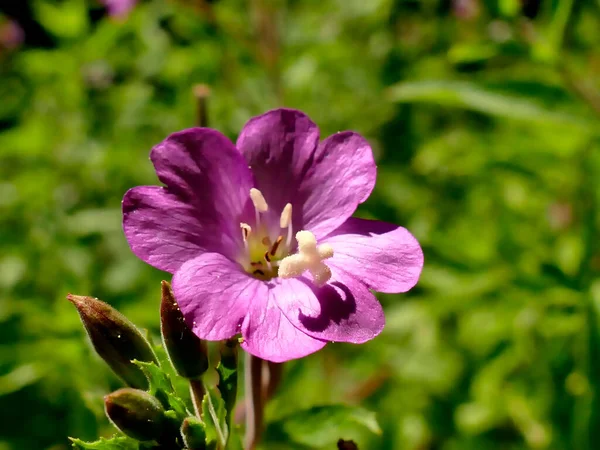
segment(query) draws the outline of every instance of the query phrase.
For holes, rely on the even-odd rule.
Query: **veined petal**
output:
[[[241,131],[235,145],[243,155],[255,176],[257,187],[265,196],[270,208],[275,214],[279,214],[288,202],[293,204],[293,216],[292,223],[299,224],[302,219],[300,206],[296,200],[299,187],[312,163],[312,159],[319,142],[319,129],[304,113],[291,109],[276,109],[251,119],[246,124]]]
[[[383,310],[379,302],[363,283],[356,279],[340,272],[334,271],[331,279],[325,286],[317,287],[311,282],[304,278],[283,280],[281,293],[277,298],[278,305],[292,324],[305,333],[315,338],[331,341],[357,343],[362,343],[372,339],[382,331],[385,321]]]
[[[249,194],[253,184],[253,177],[244,159],[230,141],[218,131],[202,128],[194,128],[170,135],[167,139],[152,149],[151,158],[159,178],[167,187],[138,187],[127,192],[123,200],[123,224],[126,237],[134,253],[144,261],[158,268],[172,273],[184,262],[204,252],[220,252],[234,259],[242,245],[239,223],[253,215]]]
[[[263,359],[275,362],[280,362],[302,357],[321,349],[327,343],[309,336],[293,326],[280,310],[275,300],[282,293],[276,280],[266,282],[253,278],[241,270],[240,266],[222,255],[214,253],[206,253],[182,265],[174,275],[172,285],[176,300],[188,324],[199,338],[210,340],[222,340],[241,333],[244,340],[242,346],[248,352]]]
[[[250,309],[251,304],[264,293],[264,283],[251,277],[246,273],[242,271],[239,265],[220,254],[212,253],[205,253],[182,265],[173,277],[172,286],[175,298],[188,324],[196,335],[202,339],[211,340],[220,340],[230,338],[242,331],[242,324]]]
[[[235,221],[249,202],[249,191],[254,185],[253,177],[245,161],[230,140],[218,131],[206,128],[192,128],[173,134],[152,149],[150,157],[155,167],[158,178],[167,186],[168,190],[199,209],[199,213],[204,214],[209,211],[220,219]],[[236,228],[239,223],[233,223]]]
[[[359,204],[364,202],[370,195],[375,185],[376,177],[376,168],[371,147],[365,139],[357,133],[345,131],[333,135],[324,140],[318,147],[312,164],[300,187],[298,195],[299,201],[302,205],[303,218],[302,223],[303,228],[311,231],[319,239],[327,235],[346,221],[355,211]]]
[[[165,188],[156,186],[141,186],[130,189],[125,195],[122,203],[123,217],[123,227],[126,238],[134,254],[147,263],[159,269],[173,273],[185,262],[205,252],[218,252],[233,255],[239,247],[238,236],[223,231],[220,221],[208,211],[203,214],[199,213],[195,206],[184,202]]]
[[[405,292],[412,288],[418,281],[423,265],[424,259],[422,250],[416,239],[404,228],[384,222],[354,218],[350,218],[340,227],[320,242],[330,244],[334,250],[334,256],[326,261],[329,266],[341,273],[345,273],[364,282],[368,287],[377,291],[387,293]]]
[[[302,357],[320,350],[326,345],[325,341],[310,336],[301,329],[297,328],[283,313],[278,305],[290,291],[276,279],[271,282],[263,283],[264,287],[263,295],[258,296],[252,304],[250,311],[242,327],[242,335],[244,339],[242,348],[250,353],[263,359],[275,362],[281,362]]]
[[[354,132],[342,132],[331,136],[319,144],[319,129],[303,112],[289,109],[277,109],[251,119],[242,130],[237,141],[237,146],[244,156],[255,176],[257,185],[267,200],[271,211],[279,215],[287,203],[293,204],[292,221],[295,231],[308,228],[319,238],[325,236],[343,223],[355,210],[357,206],[368,198],[375,184],[376,170],[371,148],[364,138]]]

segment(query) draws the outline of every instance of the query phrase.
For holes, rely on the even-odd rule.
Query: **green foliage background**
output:
[[[323,136],[349,128],[364,134],[372,143],[379,165],[378,186],[360,214],[406,225],[422,242],[426,262],[420,284],[407,295],[382,295],[388,323],[381,336],[362,346],[331,344],[322,352],[286,365],[283,386],[267,410],[270,422],[311,406],[334,403],[356,404],[375,412],[383,433],[361,436],[361,449],[417,450],[592,449],[600,443],[600,250],[599,246],[600,166],[600,2],[595,0],[305,0],[143,1],[124,20],[104,16],[99,4],[77,0],[33,0],[33,17],[51,38],[52,45],[0,51],[0,450],[67,449],[67,435],[89,439],[114,433],[102,412],[102,396],[120,386],[87,344],[76,311],[64,298],[68,292],[98,296],[117,307],[135,322],[157,335],[160,280],[168,276],[145,265],[131,254],[121,231],[120,200],[130,186],[157,183],[148,156],[149,149],[171,132],[194,125],[196,109],[191,86],[205,82],[212,90],[209,107],[210,124],[234,138],[247,119],[279,105],[303,109],[320,125]]]

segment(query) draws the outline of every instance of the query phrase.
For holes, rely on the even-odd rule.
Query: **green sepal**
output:
[[[214,446],[207,446],[207,440],[205,424],[196,417],[188,417],[182,423],[180,431],[185,445],[188,450],[211,450],[216,447],[216,442],[213,441]]]

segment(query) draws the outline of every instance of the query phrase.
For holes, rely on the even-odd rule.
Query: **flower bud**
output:
[[[206,342],[197,337],[187,325],[174,297],[169,283],[163,280],[162,285],[161,318],[161,331],[163,342],[171,362],[176,372],[181,376],[188,379],[193,379],[198,378],[205,373],[209,366],[207,346]]]
[[[183,421],[180,432],[187,450],[203,450],[207,449],[206,440],[206,432],[204,424],[198,419],[194,417],[188,417]]]
[[[68,294],[67,299],[72,302],[78,311],[84,326],[98,355],[110,366],[112,370],[130,386],[141,389],[148,389],[148,381],[140,368],[130,361],[135,360],[158,363],[150,345],[142,334],[125,316],[109,305],[99,300],[89,297]]]
[[[117,428],[126,435],[133,438],[141,441],[162,440],[166,427],[166,423],[165,412],[159,400],[148,393],[141,390],[130,388],[122,388],[104,397],[106,415]]]

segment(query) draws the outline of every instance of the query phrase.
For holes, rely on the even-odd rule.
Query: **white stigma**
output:
[[[325,284],[331,277],[331,270],[323,261],[333,256],[333,249],[330,245],[326,244],[318,246],[314,234],[303,229],[296,234],[296,238],[298,242],[298,253],[287,257],[280,261],[278,275],[282,278],[292,278],[300,276],[307,270],[310,272],[316,285],[321,286]]]
[[[255,208],[259,212],[263,213],[268,211],[268,205],[261,191],[255,188],[250,188],[250,196]]]

